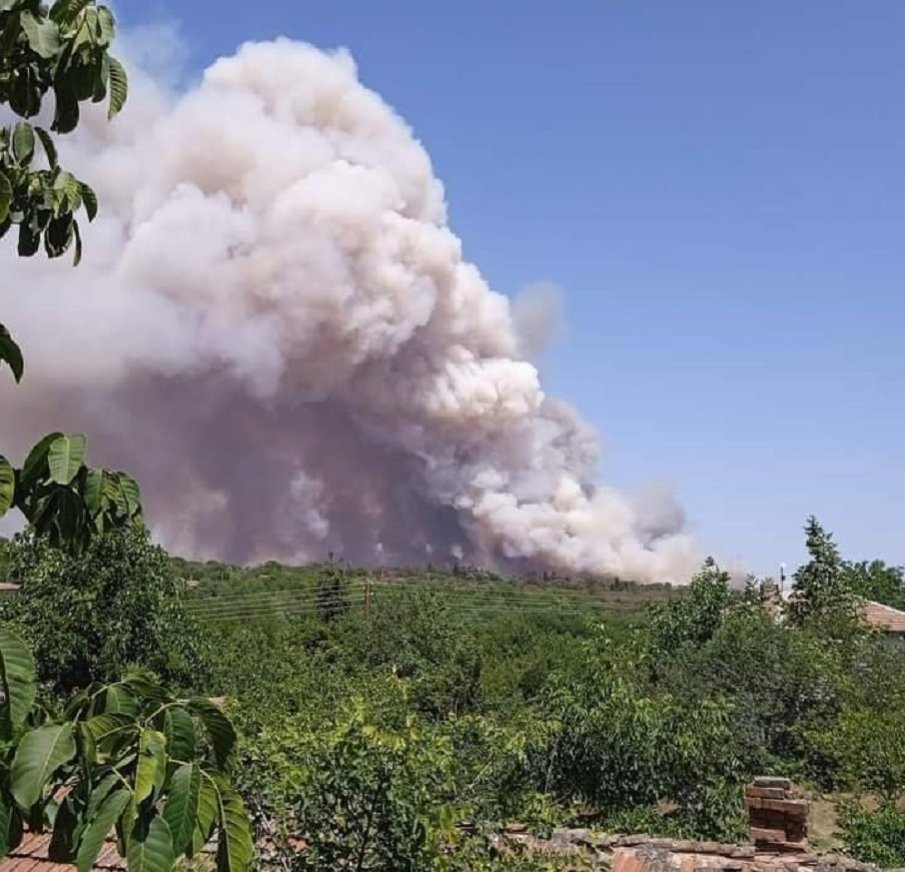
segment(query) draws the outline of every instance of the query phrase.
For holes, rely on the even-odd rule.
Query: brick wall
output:
[[[793,789],[788,779],[773,777],[759,777],[746,788],[745,802],[749,818],[750,837],[758,851],[782,853],[793,852],[804,852],[808,850],[808,834],[807,830],[808,804],[804,797]]]

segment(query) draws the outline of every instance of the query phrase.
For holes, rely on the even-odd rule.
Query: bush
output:
[[[666,693],[653,693],[631,675],[631,664],[626,662],[627,650],[597,654],[589,643],[583,673],[561,676],[551,690],[549,716],[561,726],[548,760],[549,785],[562,799],[575,798],[598,810],[604,819],[618,817],[630,809],[651,808],[666,803],[675,808],[670,826],[675,830],[730,841],[740,833],[742,771],[732,740],[732,707],[722,698],[686,703]]]
[[[439,730],[431,728],[408,711],[405,682],[390,678],[377,678],[371,695],[382,698],[380,703],[370,703],[361,697],[352,697],[334,713],[308,712],[264,730],[246,750],[244,772],[245,790],[257,799],[261,828],[302,837],[307,848],[299,854],[288,844],[278,844],[285,864],[297,870],[332,869],[412,870],[430,868],[442,841],[453,836],[456,822],[463,817],[463,808],[455,804],[454,757],[452,743]]]
[[[197,687],[206,680],[203,636],[194,621],[186,614],[179,598],[180,581],[174,576],[166,554],[150,542],[148,533],[141,528],[111,531],[94,539],[86,551],[76,557],[50,546],[47,541],[30,533],[17,536],[12,550],[10,573],[21,585],[19,593],[2,603],[3,617],[15,623],[33,648],[40,680],[61,695],[96,681],[109,681],[134,665],[150,670],[170,684]]]
[[[850,803],[842,807],[839,818],[843,833],[845,850],[858,860],[884,868],[901,867],[905,866],[905,814],[897,809],[893,803],[887,802],[875,811],[869,811],[855,803]]]
[[[732,701],[733,744],[748,775],[756,775],[759,771],[780,772],[796,775],[808,768],[817,777],[824,768],[811,757],[801,734],[810,723],[822,728],[833,721],[840,706],[843,677],[821,637],[801,630],[791,630],[776,622],[770,614],[739,609],[731,611],[711,640],[699,646],[688,646],[678,654],[664,671],[663,686],[691,704],[720,696]]]

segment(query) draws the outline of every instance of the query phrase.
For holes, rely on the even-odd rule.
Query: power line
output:
[[[496,601],[481,601],[458,606],[453,614],[462,616],[491,614],[506,615],[510,614],[564,616],[578,616],[607,611],[604,604],[581,607],[566,607],[540,603],[528,604],[515,604]],[[236,620],[247,618],[279,617],[283,615],[294,615],[315,614],[318,610],[317,603],[291,603],[278,606],[267,604],[262,606],[202,613],[195,616],[209,620]],[[364,600],[334,600],[334,604],[347,603],[351,605],[364,605]]]

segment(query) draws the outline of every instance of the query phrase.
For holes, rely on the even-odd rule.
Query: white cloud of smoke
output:
[[[455,554],[484,565],[614,574],[646,580],[685,579],[696,558],[680,512],[664,495],[634,499],[593,483],[599,452],[598,436],[566,404],[544,395],[532,362],[558,320],[549,291],[534,292],[513,311],[506,298],[490,290],[445,223],[444,192],[426,153],[403,121],[375,94],[361,85],[348,53],[325,54],[308,45],[282,41],[250,45],[211,66],[198,86],[179,96],[135,74],[130,106],[114,124],[92,114],[63,151],[68,166],[95,185],[103,208],[87,236],[83,265],[15,258],[11,243],[4,243],[0,312],[26,351],[28,374],[20,388],[0,380],[0,439],[19,452],[45,429],[87,430],[95,461],[126,468],[141,480],[150,517],[162,540],[177,550],[234,560],[314,558],[331,551],[357,562],[445,561]]]

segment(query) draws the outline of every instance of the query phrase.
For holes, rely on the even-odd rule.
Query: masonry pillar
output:
[[[758,777],[746,789],[745,800],[749,818],[750,837],[759,852],[785,853],[808,852],[808,839],[807,824],[809,807],[805,798],[793,789],[788,778]]]

